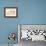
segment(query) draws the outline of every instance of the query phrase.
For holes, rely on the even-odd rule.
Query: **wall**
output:
[[[46,0],[0,0],[0,44],[7,44],[8,42],[8,41],[7,37],[10,32],[16,32],[17,33],[18,32],[17,28],[17,24],[46,24]],[[18,18],[4,18],[4,7],[18,7]],[[17,40],[16,41],[17,43]]]

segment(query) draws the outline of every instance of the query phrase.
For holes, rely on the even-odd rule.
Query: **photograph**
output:
[[[17,27],[21,29],[19,30],[20,32],[20,40],[25,40],[38,41],[46,41],[46,25],[32,25],[30,24],[26,25],[28,24],[22,25],[24,24],[18,26],[20,27]],[[19,32],[18,31],[18,33],[19,33]]]
[[[16,7],[5,7],[4,10],[4,16],[10,18],[16,18],[18,15],[18,8]]]

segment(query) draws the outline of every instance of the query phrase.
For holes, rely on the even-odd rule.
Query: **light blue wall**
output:
[[[7,37],[10,31],[11,32],[17,32],[18,31],[17,28],[17,24],[46,24],[46,0],[0,0],[0,44],[3,43],[8,43],[8,41]],[[18,18],[4,18],[4,7],[18,7]],[[17,43],[17,40],[16,41]]]

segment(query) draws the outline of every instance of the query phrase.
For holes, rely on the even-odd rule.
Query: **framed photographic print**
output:
[[[4,10],[4,16],[10,18],[16,18],[18,15],[18,8],[16,7],[5,7]]]
[[[19,24],[18,27],[18,41],[20,42],[21,40],[25,40],[38,41],[46,41],[46,24]]]

